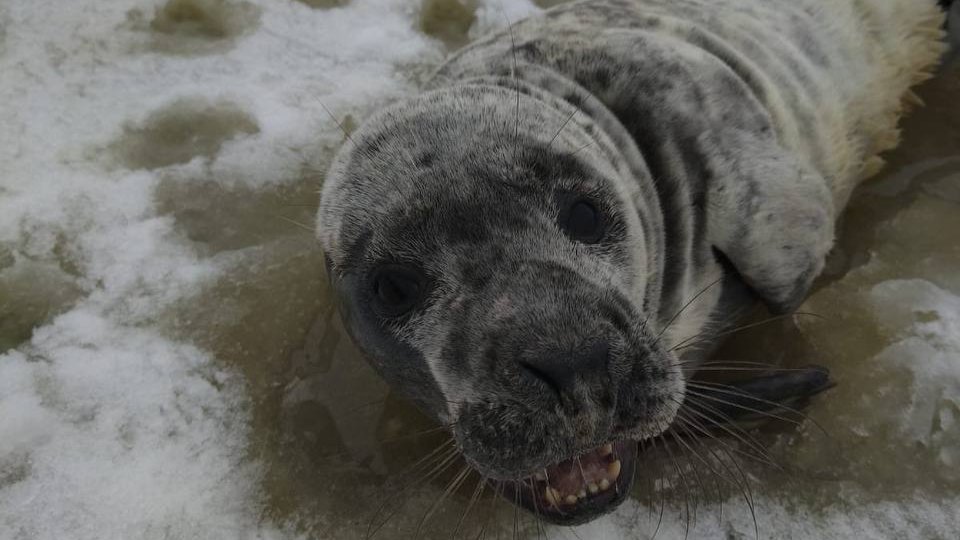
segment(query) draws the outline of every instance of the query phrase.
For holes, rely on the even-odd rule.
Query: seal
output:
[[[402,100],[368,118],[336,156],[323,187],[317,226],[345,326],[374,367],[397,390],[450,429],[466,461],[484,476],[517,491],[520,503],[554,523],[582,523],[612,509],[627,496],[638,461],[637,442],[665,432],[689,397],[687,378],[727,327],[759,300],[775,313],[790,313],[804,300],[832,245],[836,220],[855,186],[883,164],[877,154],[897,144],[897,118],[915,97],[908,88],[928,77],[943,52],[943,12],[934,0],[584,0],[551,9],[465,47],[440,67],[423,93]]]

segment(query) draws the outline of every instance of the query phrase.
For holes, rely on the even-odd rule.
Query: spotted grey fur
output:
[[[441,422],[449,424],[465,457],[481,474],[500,479],[516,478],[609,441],[655,436],[670,425],[684,393],[684,376],[672,346],[691,336],[711,337],[759,298],[775,313],[790,312],[803,301],[831,246],[836,219],[854,186],[878,167],[877,153],[894,145],[902,100],[942,54],[941,14],[933,0],[588,0],[557,7],[468,46],[445,63],[422,94],[402,100],[369,118],[337,156],[323,189],[318,229],[347,328],[385,380]],[[372,308],[371,273],[386,263],[417,266],[428,279],[428,295],[412,312],[390,319]],[[594,245],[568,239],[556,222],[569,197],[588,197],[608,220],[605,237]]]

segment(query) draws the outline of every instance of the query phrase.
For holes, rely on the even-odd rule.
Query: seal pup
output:
[[[637,441],[660,435],[676,421],[678,408],[697,402],[685,381],[724,328],[758,300],[775,313],[788,313],[802,302],[832,245],[835,221],[855,186],[883,165],[877,154],[896,145],[898,116],[915,97],[908,88],[928,77],[944,50],[941,10],[935,0],[585,0],[553,8],[463,48],[438,69],[425,92],[394,104],[368,118],[336,156],[322,190],[317,230],[347,330],[386,382],[450,429],[466,461],[484,476],[519,494],[519,503],[556,524],[582,523],[612,509],[628,495],[638,462]]]

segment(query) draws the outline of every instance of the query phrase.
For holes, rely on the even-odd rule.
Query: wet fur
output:
[[[691,336],[710,338],[758,298],[776,312],[789,312],[803,300],[833,241],[834,223],[855,186],[881,166],[877,154],[897,144],[897,121],[911,97],[908,88],[926,78],[943,51],[942,14],[932,0],[587,0],[556,8],[471,45],[442,66],[425,92],[387,108],[366,121],[337,156],[323,189],[318,229],[348,329],[387,382],[452,428],[466,459],[486,476],[512,479],[610,440],[654,436],[670,424],[685,384],[672,346]],[[431,279],[429,300],[403,320],[385,320],[370,308],[369,275],[383,261],[419,264]],[[576,245],[557,229],[558,194],[588,192],[615,221],[612,236],[599,246]],[[559,396],[521,366],[547,358],[576,364],[568,396]],[[583,351],[608,342],[605,366],[587,365]]]

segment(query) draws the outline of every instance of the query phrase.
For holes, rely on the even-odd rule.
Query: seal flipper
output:
[[[821,366],[811,365],[800,368],[724,384],[707,384],[697,390],[700,402],[709,404],[709,411],[705,413],[717,422],[722,424],[739,423],[787,416],[795,416],[808,405],[811,398],[835,386],[828,369]]]
[[[708,217],[712,245],[728,259],[742,279],[764,302],[772,312],[779,314],[794,311],[805,298],[814,280],[823,268],[826,255],[833,243],[835,214],[832,194],[821,176],[805,167],[774,141],[758,140],[751,135],[745,135],[740,143],[731,146],[741,149],[738,155],[728,156],[723,176],[710,187]]]

